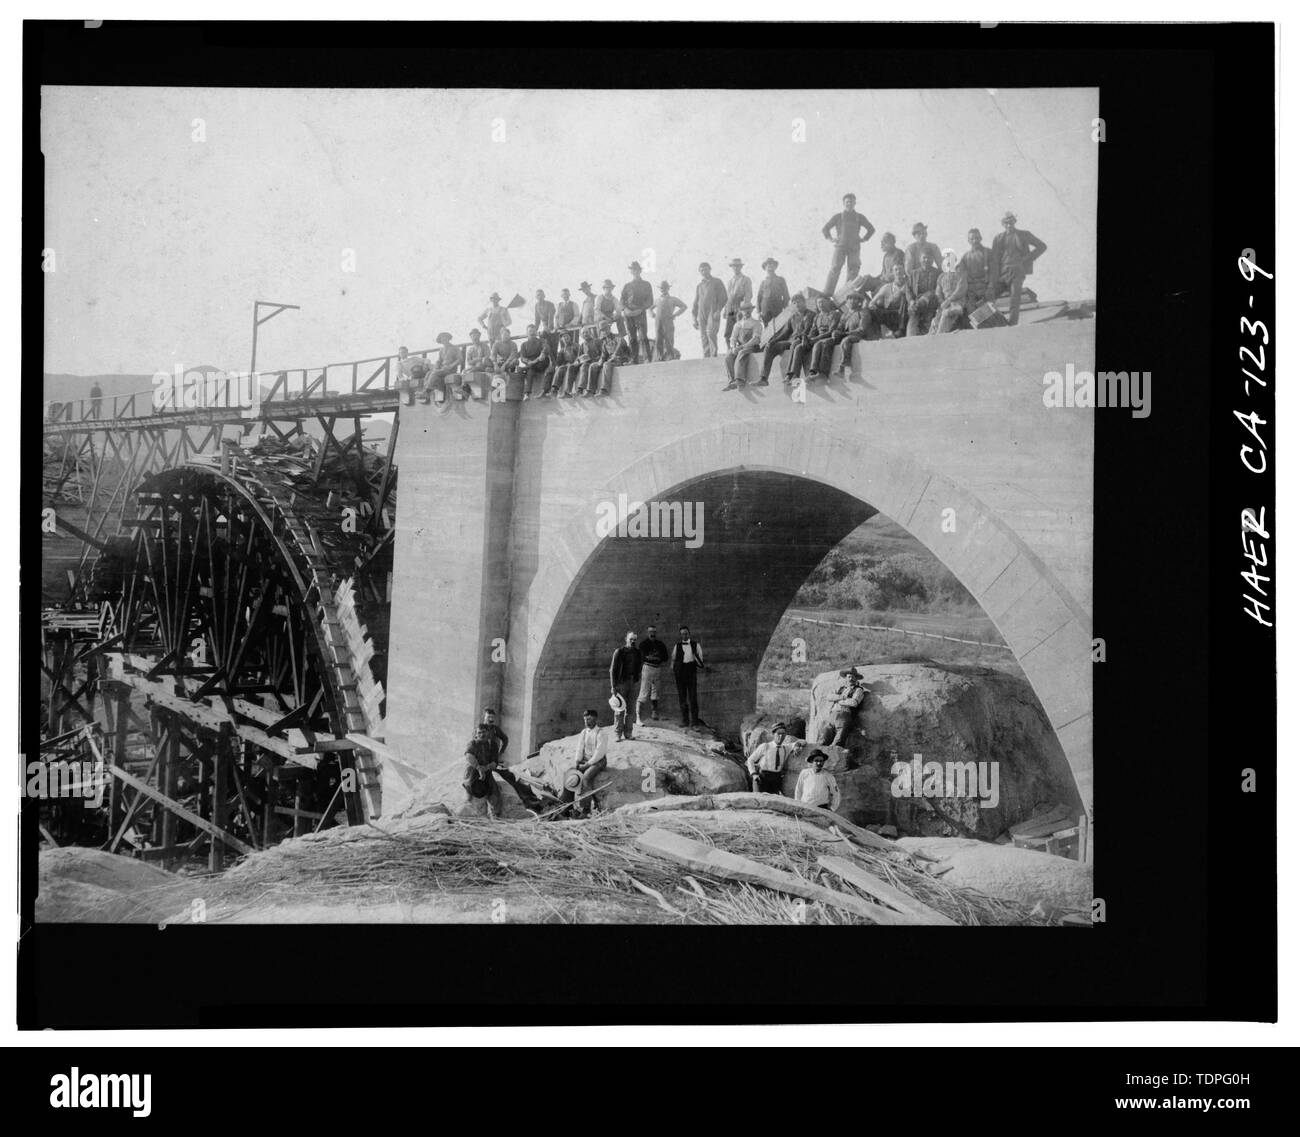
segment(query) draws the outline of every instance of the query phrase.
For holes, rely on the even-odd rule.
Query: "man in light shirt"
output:
[[[833,812],[838,808],[841,798],[837,783],[833,775],[824,770],[828,757],[822,750],[816,750],[808,757],[809,765],[800,773],[795,790],[795,800],[804,804],[827,809]]]
[[[697,686],[697,671],[703,667],[702,650],[697,640],[692,638],[688,627],[684,625],[679,628],[679,641],[674,646],[672,656],[672,666],[680,703],[682,726],[700,726]]]
[[[730,350],[726,356],[724,362],[729,382],[722,390],[733,390],[747,382],[743,377],[747,358],[761,349],[762,323],[753,316],[754,305],[750,302],[746,301],[740,304],[742,318],[730,331],[729,340]]]
[[[573,804],[573,816],[584,817],[590,812],[593,797],[587,796],[594,787],[596,778],[607,766],[607,741],[604,733],[597,725],[597,713],[593,708],[584,711],[584,728],[578,737],[574,751],[574,765],[564,777],[559,796],[561,802]]]
[[[509,310],[500,304],[501,297],[499,293],[493,292],[490,297],[489,307],[482,312],[478,318],[479,325],[486,333],[490,343],[497,343],[501,329],[509,329],[511,321]]]
[[[788,760],[798,748],[798,743],[786,743],[786,723],[780,722],[773,727],[773,739],[754,748],[746,763],[755,792],[777,794],[782,794],[783,779]]]

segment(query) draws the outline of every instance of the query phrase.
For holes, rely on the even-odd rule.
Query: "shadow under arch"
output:
[[[906,454],[863,445],[859,436],[818,422],[797,419],[787,422],[730,422],[703,428],[635,459],[605,483],[582,492],[587,505],[570,524],[544,535],[527,597],[528,657],[519,707],[533,750],[543,741],[578,729],[582,707],[596,704],[607,721],[608,659],[629,627],[639,634],[653,621],[666,643],[676,638],[677,622],[687,623],[700,636],[710,670],[701,683],[701,714],[712,726],[731,732],[754,706],[758,665],[778,623],[800,585],[825,554],[867,517],[882,511],[921,541],[971,592],[1012,649],[1056,733],[1085,807],[1091,814],[1092,780],[1090,621],[1086,610],[1015,531],[976,495]],[[629,502],[700,502],[704,521],[699,548],[687,548],[683,537],[644,538],[599,534],[594,519],[622,493]],[[675,716],[678,699],[666,668],[663,713]]]

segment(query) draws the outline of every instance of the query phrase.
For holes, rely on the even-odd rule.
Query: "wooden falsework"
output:
[[[959,926],[957,922],[903,892],[884,882],[860,865],[840,857],[824,856],[818,858],[818,863],[824,868],[871,895],[883,903],[906,915],[914,916],[917,922],[930,925]]]
[[[150,785],[115,765],[109,768],[112,775],[158,803],[167,810],[243,854],[250,854],[255,851],[243,842],[170,799]]]
[[[663,829],[654,828],[640,835],[635,843],[642,851],[716,878],[741,881],[834,906],[880,925],[913,925],[921,923],[915,916],[901,913],[807,881],[795,874],[775,869],[744,857],[716,848]]]

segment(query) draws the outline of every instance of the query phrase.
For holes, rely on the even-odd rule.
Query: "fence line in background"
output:
[[[823,620],[800,616],[790,616],[790,618],[798,621],[820,625],[886,632],[896,632],[901,634],[934,639],[997,650],[1012,651],[1006,644],[964,639],[895,626],[863,625],[844,622]]]

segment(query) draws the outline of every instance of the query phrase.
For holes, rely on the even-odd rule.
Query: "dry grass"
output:
[[[817,858],[828,853],[849,857],[881,879],[963,925],[1047,925],[1055,921],[1018,904],[951,887],[924,873],[905,852],[866,849],[810,825],[758,813],[612,814],[583,822],[525,823],[439,817],[387,830],[375,827],[331,831],[256,855],[206,885],[207,903],[228,914],[305,904],[353,907],[364,922],[366,907],[388,904],[419,906],[440,900],[507,895],[532,899],[531,908],[542,922],[645,922],[717,925],[756,924],[864,924],[869,921],[835,907],[796,899],[778,892],[696,874],[640,851],[634,838],[658,825],[868,901],[875,901],[819,868]]]

